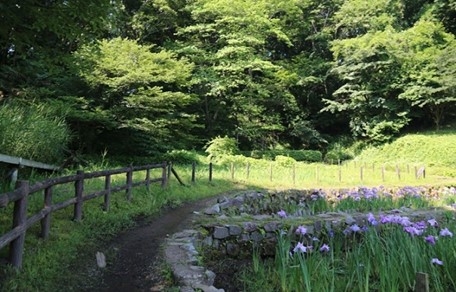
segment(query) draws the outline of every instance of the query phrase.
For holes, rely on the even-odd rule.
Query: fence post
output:
[[[84,180],[84,171],[80,170],[77,171],[77,176],[78,176],[75,182],[75,192],[76,202],[74,206],[74,216],[73,220],[76,221],[80,221],[82,218],[82,210],[83,200]]]
[[[169,185],[170,180],[171,176],[172,164],[172,162],[168,162],[168,165],[166,177],[166,184]]]
[[[19,227],[25,225],[27,218],[27,199],[29,191],[29,182],[20,180],[16,182],[16,187],[20,192],[21,198],[14,203],[13,220],[13,228]],[[10,243],[10,261],[13,266],[19,269],[22,267],[22,263],[24,244],[25,240],[26,228],[24,231],[15,239]]]
[[[192,165],[192,171],[191,182],[194,183],[195,183],[195,174],[196,168],[196,164],[193,160]]]
[[[47,214],[46,214],[44,218],[41,221],[41,232],[40,236],[44,239],[46,239],[49,237],[51,220],[51,212]],[[44,190],[44,208],[46,208],[51,207],[52,203],[52,195],[53,187],[52,186],[48,187]]]
[[[211,161],[209,164],[209,182],[213,181],[212,180],[213,165]]]
[[[273,173],[273,164],[271,161],[270,166],[270,180],[272,183]]]
[[[415,292],[429,292],[429,278],[427,273],[416,272]]]
[[[232,162],[231,161],[230,166],[231,180],[234,180],[234,163]]]
[[[363,168],[365,167],[361,166],[360,169],[360,181],[363,182]]]
[[[105,178],[105,190],[106,192],[104,196],[104,209],[105,211],[109,211],[110,207],[111,186],[111,176],[109,173]]]
[[[127,171],[126,176],[126,196],[128,201],[131,201],[132,187],[132,179],[133,173],[132,166],[130,165]]]
[[[249,179],[250,169],[250,162],[247,162],[246,171],[246,179],[248,180]]]
[[[147,168],[146,171],[146,187],[147,191],[150,191],[150,168]]]
[[[400,170],[399,166],[396,164],[396,170],[397,176],[399,180],[401,179]]]
[[[342,174],[342,167],[339,161],[338,174],[338,178],[340,183],[341,182]]]
[[[292,173],[293,185],[297,184],[296,183],[296,164],[293,164]]]
[[[164,188],[166,187],[168,180],[167,171],[168,173],[167,166],[167,162],[165,162],[167,161],[163,162],[162,167],[162,180],[161,187]]]

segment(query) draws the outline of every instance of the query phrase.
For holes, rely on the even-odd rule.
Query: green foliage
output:
[[[286,156],[292,158],[297,161],[310,162],[322,162],[322,152],[315,150],[299,150],[277,149],[272,150],[263,150],[265,151],[255,150],[251,151],[251,157],[259,159],[263,159],[274,160],[278,156]]]
[[[279,165],[285,167],[289,167],[293,166],[296,162],[296,160],[290,157],[281,155],[277,155],[274,160]]]
[[[183,90],[187,84],[193,65],[184,59],[180,59],[172,52],[164,50],[153,52],[153,46],[143,46],[132,40],[117,38],[107,40],[103,40],[91,45],[84,46],[74,55],[80,74],[87,82],[96,96],[91,96],[89,91],[86,98],[88,105],[84,110],[90,112],[101,112],[103,116],[109,117],[110,121],[106,123],[92,115],[93,119],[88,122],[97,123],[96,130],[106,137],[104,143],[110,152],[121,154],[149,155],[158,152],[165,152],[171,148],[183,148],[196,140],[191,131],[199,126],[195,121],[195,115],[186,113],[186,108],[194,102],[194,98]],[[136,142],[125,145],[127,149],[116,149],[118,141],[110,144],[112,136],[116,136]],[[85,115],[85,119],[92,116]]]
[[[420,21],[413,27],[401,34],[401,38],[406,40],[404,45],[399,46],[405,51],[401,55],[406,69],[405,90],[399,97],[409,101],[411,105],[423,108],[430,113],[437,130],[439,129],[446,117],[450,116],[456,102],[456,83],[454,79],[456,72],[456,40],[454,35],[445,32],[443,26],[434,21],[425,19]]]
[[[218,136],[207,143],[206,146],[205,152],[209,154],[209,158],[212,159],[216,159],[221,156],[226,155],[233,155],[238,153],[239,151],[236,139],[228,137],[227,136],[223,137]]]
[[[179,150],[171,150],[166,153],[166,154],[161,157],[166,161],[172,162],[174,164],[179,164],[190,165],[193,163],[201,164],[205,160],[201,153],[195,152],[197,151]]]
[[[20,157],[46,163],[53,163],[57,164],[61,163],[65,156],[64,153],[70,138],[70,133],[63,117],[56,116],[52,109],[43,104],[38,105],[14,102],[16,103],[6,103],[0,106],[0,150],[2,154]]]
[[[336,163],[342,162],[348,160],[350,160],[354,158],[352,154],[347,151],[347,150],[339,148],[337,149],[338,148],[330,150],[325,154],[324,161],[327,163],[338,164]]]

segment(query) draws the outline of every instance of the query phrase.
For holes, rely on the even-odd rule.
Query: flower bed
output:
[[[270,290],[295,291],[305,290],[326,291],[358,290],[381,291],[405,291],[414,289],[416,272],[428,273],[432,291],[456,291],[456,244],[452,233],[456,228],[453,215],[455,199],[455,188],[404,188],[388,189],[379,187],[370,189],[289,191],[278,193],[267,193],[249,192],[223,201],[205,211],[212,216],[212,222],[202,224],[205,228],[203,245],[233,257],[252,256],[253,249],[253,274],[246,274],[241,282],[253,292],[259,283]],[[264,275],[260,279],[253,275]]]

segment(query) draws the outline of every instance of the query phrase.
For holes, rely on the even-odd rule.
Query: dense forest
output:
[[[0,153],[21,156],[52,163],[71,153],[99,154],[105,151],[112,155],[153,156],[171,149],[202,149],[213,137],[235,137],[241,150],[284,148],[325,150],[337,141],[345,140],[383,143],[407,132],[441,128],[456,122],[456,0],[148,0],[73,0],[63,1],[31,0],[15,1],[9,0],[0,2]]]

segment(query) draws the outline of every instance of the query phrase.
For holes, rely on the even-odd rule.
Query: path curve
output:
[[[194,211],[199,211],[215,203],[217,199],[224,196],[224,194],[187,203],[173,209],[166,210],[150,219],[141,220],[135,227],[120,234],[110,241],[103,252],[107,255],[107,266],[97,281],[96,288],[92,284],[82,291],[122,292],[125,291],[131,292],[138,291],[163,291],[165,287],[162,270],[163,268],[163,256],[162,245],[168,236],[185,229],[191,226],[194,216]],[[109,259],[109,254],[116,254],[114,259]]]

